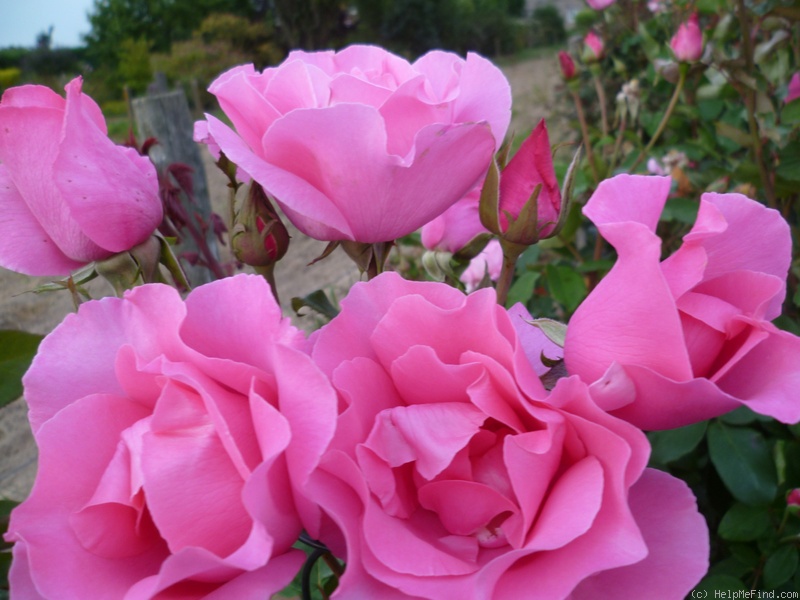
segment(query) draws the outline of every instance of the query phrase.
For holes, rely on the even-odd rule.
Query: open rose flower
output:
[[[158,193],[157,173],[151,162],[133,149],[115,145],[108,137],[105,121],[96,103],[81,92],[82,80],[78,77],[66,85],[66,99],[43,86],[27,85],[6,90],[0,103],[0,266],[29,275],[63,276],[86,264],[132,248],[147,239],[162,220],[162,205]]]
[[[40,453],[37,478],[31,496],[12,512],[7,539],[15,542],[10,581],[14,598],[90,599],[210,598],[263,599],[287,586],[303,562],[304,553],[290,549],[301,530],[299,512],[311,510],[302,499],[295,500],[289,474],[300,482],[310,472],[332,432],[336,398],[326,379],[299,348],[305,337],[283,318],[264,279],[242,275],[196,288],[184,303],[174,289],[157,284],[136,288],[121,299],[110,298],[85,304],[45,339],[24,381],[31,422]]]
[[[501,245],[499,241],[495,239],[491,239],[483,250],[476,256],[472,259],[467,267],[461,274],[459,279],[465,286],[467,293],[474,291],[481,283],[487,275],[493,281],[497,281],[501,273],[503,262],[503,253]]]
[[[780,313],[790,261],[791,242],[789,226],[778,213],[740,194],[703,194],[696,223],[684,239],[683,247],[661,262],[661,241],[654,231],[670,190],[669,177],[621,175],[603,182],[583,210],[618,253],[617,263],[576,311],[569,323],[564,349],[567,370],[591,384],[592,395],[602,407],[644,429],[669,429],[721,415],[742,405],[790,424],[800,420],[800,403],[796,394],[800,386],[800,339],[770,324]]]
[[[421,228],[421,240],[424,247],[430,250],[449,252],[455,254],[464,248],[477,237],[481,235],[488,235],[486,228],[481,224],[479,212],[480,187],[475,188],[443,213]]]
[[[221,75],[209,87],[238,133],[207,114],[207,126],[195,129],[200,137],[212,142],[274,197],[290,220],[304,233],[320,240],[348,240],[365,243],[388,242],[412,232],[433,219],[473,188],[485,173],[491,157],[504,136],[510,120],[511,88],[500,70],[485,59],[471,52],[465,60],[451,53],[433,50],[412,64],[378,47],[352,46],[338,52],[292,52],[282,64],[258,74],[251,65],[237,67]]]
[[[444,284],[406,281],[391,272],[352,287],[337,317],[311,337],[312,356],[339,392],[339,411],[334,438],[304,490],[319,501],[326,516],[305,526],[348,563],[334,598],[538,598],[679,598],[686,594],[705,572],[708,552],[707,530],[687,486],[668,475],[645,470],[649,448],[641,431],[607,414],[591,402],[586,385],[576,377],[561,379],[549,395],[540,381],[540,352],[557,359],[559,349],[524,320],[531,318],[519,309],[509,312],[497,305],[494,290],[484,289],[467,296]]]
[[[587,0],[587,4],[594,10],[603,10],[616,2],[616,0]]]

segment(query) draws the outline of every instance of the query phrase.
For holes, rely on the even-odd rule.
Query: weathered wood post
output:
[[[176,162],[183,163],[193,168],[192,180],[196,205],[186,205],[187,212],[191,214],[199,212],[204,222],[209,224],[205,239],[215,258],[218,259],[219,253],[210,220],[211,209],[205,173],[199,148],[193,140],[193,122],[187,100],[183,90],[154,93],[133,100],[133,111],[140,142],[153,136],[159,142],[150,149],[150,156],[161,173],[169,164]],[[208,282],[212,279],[210,271],[202,266],[193,267],[182,260],[190,282],[193,286]],[[198,246],[189,235],[185,235],[176,250],[176,254],[187,252],[200,252]]]

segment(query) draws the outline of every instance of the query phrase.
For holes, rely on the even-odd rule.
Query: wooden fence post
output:
[[[211,208],[205,173],[199,149],[193,138],[193,121],[185,93],[180,90],[149,95],[133,100],[133,109],[140,142],[153,136],[159,142],[150,149],[150,156],[160,172],[173,162],[183,163],[193,168],[193,188],[196,206],[185,206],[189,213],[199,212],[209,227],[206,233],[206,240],[215,258],[219,259],[219,253],[210,220]],[[208,282],[212,279],[210,271],[204,267],[193,267],[182,262],[190,282],[193,286]],[[198,252],[198,247],[190,235],[185,235],[181,243],[176,250],[177,255],[183,252]]]

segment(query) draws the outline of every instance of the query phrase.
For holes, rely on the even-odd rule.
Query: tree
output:
[[[91,28],[90,32],[85,36],[90,60],[97,66],[107,66],[116,68],[119,63],[119,45],[124,39],[147,40],[154,52],[167,52],[174,41],[189,39],[205,17],[214,12],[228,12],[248,16],[253,12],[249,0],[94,0],[94,5],[88,16]]]

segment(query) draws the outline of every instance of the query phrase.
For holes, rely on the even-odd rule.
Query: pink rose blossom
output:
[[[349,240],[366,243],[387,242],[412,232],[433,219],[473,188],[485,173],[496,147],[501,143],[510,120],[511,88],[500,70],[485,59],[471,52],[465,60],[448,52],[432,51],[412,64],[378,47],[352,46],[338,52],[292,52],[282,64],[258,74],[251,65],[237,67],[219,76],[209,88],[233,123],[236,133],[212,116],[207,115],[208,127],[200,135],[215,142],[225,155],[257,181],[274,197],[290,220],[304,233],[320,240]]]
[[[29,85],[7,89],[0,102],[0,206],[3,216],[0,220],[0,266],[29,275],[63,276],[86,264],[129,249],[146,240],[162,221],[162,205],[159,196],[156,170],[147,157],[140,156],[134,149],[115,145],[108,137],[105,121],[96,103],[81,92],[82,80],[78,77],[66,85],[66,99],[43,86]]]
[[[617,0],[586,0],[588,5],[595,10],[602,10],[615,3]]]
[[[479,212],[480,186],[478,186],[436,218],[422,227],[421,234],[421,240],[424,247],[428,249],[449,252],[454,254],[460,251],[479,235],[489,233],[481,223]]]
[[[121,299],[110,298],[84,304],[45,339],[24,381],[32,427],[39,449],[39,470],[31,496],[12,512],[7,539],[15,542],[10,581],[14,598],[86,599],[91,598],[171,598],[264,599],[286,586],[302,565],[304,554],[291,548],[301,530],[299,514],[316,510],[293,493],[292,480],[303,483],[331,436],[336,400],[328,381],[300,349],[305,337],[283,318],[263,278],[242,275],[196,288],[184,303],[174,289],[156,284],[136,288]]]
[[[306,529],[348,562],[334,598],[454,598],[465,599],[525,598],[582,600],[601,597],[683,597],[706,571],[708,558],[707,529],[687,486],[667,474],[645,470],[649,449],[642,432],[602,411],[590,400],[587,386],[576,377],[561,379],[549,395],[538,378],[546,371],[538,357],[558,358],[561,350],[525,321],[531,318],[519,306],[509,312],[497,305],[494,290],[483,289],[467,296],[444,284],[406,281],[391,272],[352,287],[339,315],[311,337],[313,360],[329,375],[340,396],[335,436],[304,489],[325,511],[322,520],[305,523]]]
[[[795,489],[791,490],[787,496],[787,505],[796,507],[800,508],[800,487]]]
[[[491,239],[484,249],[474,258],[470,262],[468,266],[463,272],[460,277],[461,282],[465,285],[467,293],[474,291],[483,280],[487,272],[489,277],[493,281],[497,281],[501,273],[503,262],[503,252],[500,242],[496,239]]]
[[[562,76],[566,81],[570,81],[576,77],[576,67],[573,59],[567,52],[559,51],[558,56]]]
[[[654,231],[670,190],[670,177],[621,175],[602,182],[583,210],[619,255],[615,266],[579,307],[568,324],[564,353],[568,372],[591,384],[592,395],[602,408],[644,429],[669,429],[718,416],[742,405],[790,424],[800,420],[797,392],[800,387],[800,338],[779,329],[769,322],[780,314],[791,257],[790,229],[779,213],[739,194],[702,194],[697,221],[679,250],[661,262],[661,241]]]
[[[785,103],[789,103],[798,98],[800,98],[800,72],[796,72],[791,78],[789,82],[787,90],[787,94],[784,100]]]
[[[701,31],[699,25],[698,15],[693,13],[687,22],[681,24],[670,42],[670,46],[676,58],[680,62],[693,62],[699,60],[703,52],[703,40]]]
[[[602,59],[605,55],[605,47],[602,38],[597,35],[595,31],[591,30],[586,34],[584,41],[584,51],[582,56],[584,61],[588,63],[592,62],[596,62]]]
[[[499,193],[499,214],[501,227],[504,232],[509,228],[507,214],[515,218],[519,216],[523,207],[538,185],[542,186],[537,199],[538,238],[546,238],[556,226],[561,208],[561,195],[553,164],[551,147],[545,121],[541,120],[503,170],[500,180]]]

